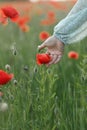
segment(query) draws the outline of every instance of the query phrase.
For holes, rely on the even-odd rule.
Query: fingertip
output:
[[[61,59],[62,56],[59,56],[55,62],[54,63],[54,64],[58,63]]]
[[[42,50],[45,46],[44,45],[40,45],[39,47],[38,45],[38,50]]]
[[[41,45],[40,46],[39,44],[38,49],[40,49]]]
[[[38,46],[38,50],[40,50],[40,48],[42,47]]]
[[[45,48],[46,46],[45,42],[43,43],[37,47],[39,48],[37,49],[41,50]]]

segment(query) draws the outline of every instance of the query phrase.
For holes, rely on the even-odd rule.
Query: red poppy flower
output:
[[[41,20],[40,24],[41,22],[41,25],[46,25],[44,26],[49,25],[50,25],[50,21],[47,19],[43,19],[45,20]]]
[[[60,2],[50,1],[50,4],[56,8],[56,9],[61,10],[67,11],[66,10],[68,9],[66,4],[62,2]]]
[[[9,74],[6,72],[2,70],[0,70],[0,85],[3,85],[8,83],[14,76],[13,74]]]
[[[18,25],[21,26],[25,24],[30,21],[30,18],[26,16],[22,17],[19,17],[17,21]]]
[[[55,13],[51,11],[49,11],[48,14],[47,14],[49,19],[51,19],[55,18]]]
[[[24,32],[28,32],[30,29],[30,27],[28,25],[24,24],[21,26],[19,26],[22,31]]]
[[[50,55],[44,53],[42,54],[37,54],[36,57],[36,61],[38,65],[45,64],[49,63],[51,60],[51,59]]]
[[[2,10],[0,10],[0,23],[4,25],[7,25],[8,21],[7,17],[5,16]]]
[[[44,41],[45,40],[51,35],[48,33],[49,32],[44,31],[40,33],[39,36],[40,40]]]
[[[1,19],[0,17],[0,23],[4,25],[7,25],[8,24],[8,20],[6,18],[2,17]]]
[[[78,53],[74,51],[70,51],[68,54],[68,57],[72,59],[78,59],[79,58],[79,54]]]
[[[50,18],[42,20],[41,19],[41,23],[40,21],[41,25],[48,26],[53,24],[57,21],[56,20],[55,18],[48,19]]]
[[[6,16],[11,19],[11,20],[16,21],[17,18],[18,20],[19,15],[18,11],[13,7],[11,6],[8,6],[1,8],[3,12],[5,15]]]
[[[56,21],[55,13],[51,11],[50,10],[47,14],[47,18],[42,20],[41,21],[41,25],[51,25],[55,23]]]

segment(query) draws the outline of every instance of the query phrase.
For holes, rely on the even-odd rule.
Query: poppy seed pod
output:
[[[9,71],[11,68],[12,67],[8,64],[6,64],[5,67],[5,69]]]
[[[8,108],[8,104],[4,102],[1,102],[0,105],[0,111],[5,112]]]

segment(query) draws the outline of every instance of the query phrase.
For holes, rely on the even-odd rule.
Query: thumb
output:
[[[49,42],[50,44],[53,43],[54,39],[53,40],[53,36],[52,36],[50,37],[49,38],[44,41],[46,42],[44,42],[40,45],[38,47],[39,50],[43,50],[42,49],[49,46]]]
[[[45,41],[43,44],[42,42],[42,44],[38,46],[38,49],[41,50],[46,47]]]

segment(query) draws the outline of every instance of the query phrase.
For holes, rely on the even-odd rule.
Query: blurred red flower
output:
[[[54,24],[56,21],[56,19],[54,18],[50,19],[47,19],[41,20],[40,24],[46,26],[48,26]]]
[[[47,32],[46,31],[42,31],[39,35],[40,40],[44,41],[45,40],[51,35]]]
[[[1,8],[5,16],[6,16],[12,20],[12,21],[16,21],[18,19],[19,15],[18,11],[13,7],[11,6],[5,6],[7,7],[3,7]]]
[[[44,53],[42,54],[37,54],[36,57],[36,61],[38,65],[45,64],[49,63],[51,60],[51,59],[50,55]]]
[[[68,54],[68,57],[72,59],[78,59],[79,58],[79,54],[78,53],[74,51],[70,51]]]
[[[3,85],[8,83],[14,76],[13,74],[9,74],[6,72],[2,70],[0,70],[0,85]]]
[[[19,17],[17,21],[18,25],[21,26],[25,24],[30,21],[30,18],[27,16],[22,16],[24,17]]]
[[[4,25],[7,25],[8,24],[8,20],[6,16],[4,14],[2,10],[0,10],[0,23]]]
[[[28,32],[30,29],[30,27],[28,25],[24,24],[21,26],[19,26],[22,31],[24,32]]]
[[[0,23],[4,25],[7,25],[8,23],[8,22],[7,18],[4,17],[0,17]]]
[[[41,22],[41,25],[46,25],[44,26],[49,25],[50,25],[50,21],[47,19],[43,19],[45,20],[41,20],[40,24]]]
[[[55,23],[56,21],[55,13],[52,11],[48,11],[47,16],[47,17],[48,18],[41,20],[41,25],[51,25]]]
[[[50,4],[55,7],[55,8],[59,10],[63,10],[66,11],[68,9],[66,4],[64,2],[60,2],[50,1]]]
[[[55,13],[53,11],[49,11],[47,14],[48,18],[50,19],[54,19],[55,17]]]

